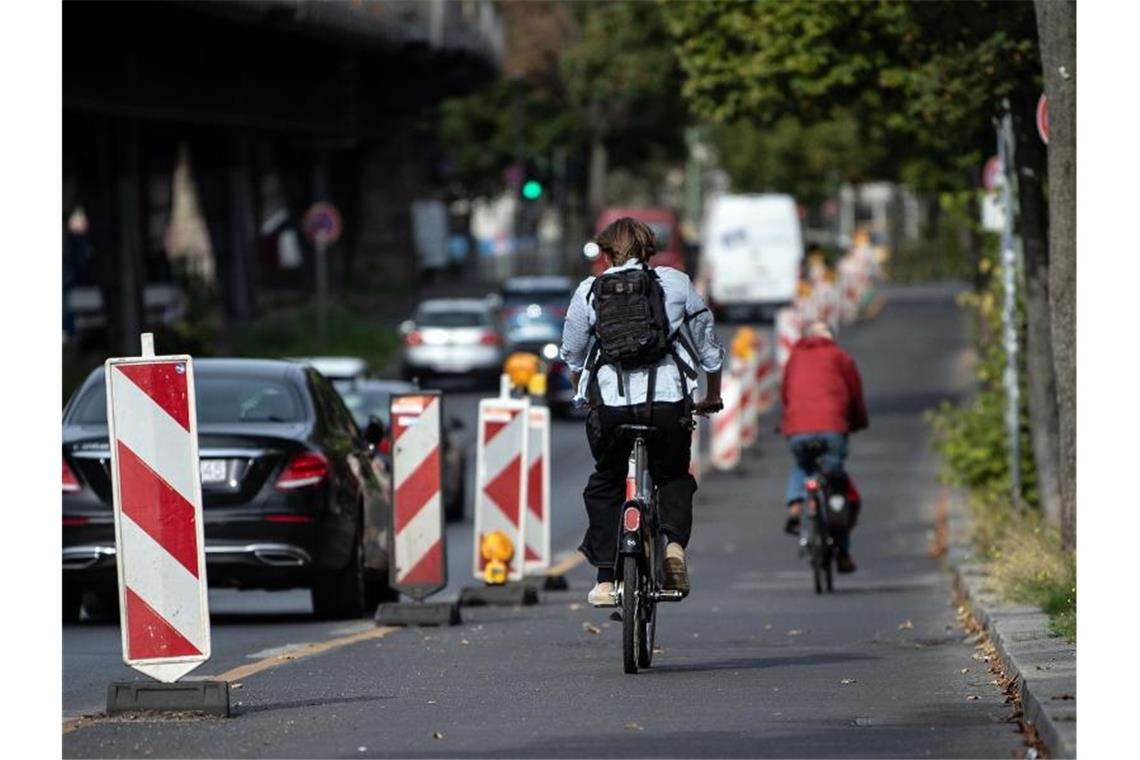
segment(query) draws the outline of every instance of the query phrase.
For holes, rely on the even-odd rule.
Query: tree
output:
[[[833,120],[838,112],[849,112],[858,122],[862,144],[879,147],[886,158],[877,165],[884,178],[904,180],[922,190],[976,189],[983,158],[994,150],[993,119],[1008,107],[1013,113],[1020,189],[1018,222],[1025,253],[1026,358],[1031,379],[1029,402],[1035,465],[1046,515],[1055,520],[1059,513],[1057,400],[1055,392],[1048,291],[1049,253],[1043,191],[1046,163],[1035,134],[1032,114],[1041,74],[1033,7],[1029,2],[929,2],[797,3],[766,0],[753,3],[706,2],[669,5],[670,21],[684,78],[683,91],[694,112],[721,121],[744,119],[770,127],[789,114],[808,127]]]
[[[1075,302],[1076,254],[1076,6],[1074,2],[1035,0],[1050,127],[1050,142],[1048,147],[1050,231],[1049,235],[1050,261],[1051,328],[1057,384],[1060,439],[1060,477],[1062,538],[1066,547],[1073,549],[1076,543],[1076,454],[1075,449],[1076,401],[1076,306]]]

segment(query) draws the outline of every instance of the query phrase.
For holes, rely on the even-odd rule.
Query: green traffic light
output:
[[[521,191],[524,198],[528,200],[536,200],[541,197],[543,190],[541,183],[535,180],[529,180],[524,183]]]

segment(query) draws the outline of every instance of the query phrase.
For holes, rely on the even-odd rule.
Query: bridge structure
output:
[[[128,348],[147,321],[147,284],[171,277],[167,231],[172,205],[171,179],[180,160],[188,162],[211,249],[213,278],[231,322],[251,320],[270,292],[304,294],[312,282],[313,249],[304,241],[294,265],[281,266],[274,235],[290,225],[295,229],[306,207],[321,199],[339,206],[345,221],[344,235],[329,253],[333,288],[350,280],[406,288],[415,272],[410,209],[413,199],[441,196],[443,155],[423,114],[440,100],[469,92],[498,76],[503,52],[502,23],[490,0],[411,1],[222,0],[211,2],[173,0],[166,2],[68,2],[63,8],[63,209],[65,217],[81,205],[87,218],[85,236],[89,253],[76,278],[98,287],[113,347]]]

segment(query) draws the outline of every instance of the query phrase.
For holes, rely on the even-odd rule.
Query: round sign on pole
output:
[[[1047,100],[1046,96],[1043,92],[1039,99],[1036,110],[1036,123],[1039,134],[1043,142],[1048,146],[1049,140],[1049,126]]]
[[[990,157],[985,164],[983,171],[983,188],[988,191],[993,191],[1000,187],[1004,180],[1003,173],[1004,169],[1000,156],[995,155]]]
[[[321,242],[329,246],[338,240],[342,231],[342,221],[340,213],[330,202],[319,202],[312,205],[306,212],[303,219],[303,229],[306,236],[315,243]]]

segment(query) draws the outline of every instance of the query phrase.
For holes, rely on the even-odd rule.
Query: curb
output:
[[[1061,638],[1050,635],[1048,628],[1049,617],[1036,606],[1003,603],[987,587],[983,564],[974,556],[969,537],[965,498],[960,491],[951,490],[948,517],[949,544],[946,561],[954,575],[957,587],[969,602],[974,615],[989,635],[1008,675],[1016,680],[1025,722],[1031,724],[1053,758],[1072,758],[1076,757],[1076,647]]]

